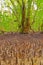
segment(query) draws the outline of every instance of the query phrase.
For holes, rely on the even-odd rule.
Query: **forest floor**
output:
[[[18,33],[9,33],[1,34],[0,37],[0,65],[43,65],[43,33],[38,32],[38,33],[22,34]]]

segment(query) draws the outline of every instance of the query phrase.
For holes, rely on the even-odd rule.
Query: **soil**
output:
[[[7,63],[10,62],[11,63],[12,60],[15,60],[15,63],[17,63],[17,59],[19,58],[19,59],[22,59],[22,60],[26,58],[29,60],[29,58],[33,58],[33,57],[43,57],[43,33],[38,32],[38,33],[30,33],[30,34],[20,34],[20,33],[5,33],[5,34],[2,34],[0,35],[0,65],[2,60],[3,62],[7,62]],[[16,57],[16,60],[15,60]],[[14,61],[13,61],[14,64]],[[4,64],[7,65],[7,64]],[[9,61],[7,62],[7,61]],[[11,64],[10,64],[11,65]],[[13,65],[13,64],[12,65]],[[16,64],[15,64],[16,65]]]

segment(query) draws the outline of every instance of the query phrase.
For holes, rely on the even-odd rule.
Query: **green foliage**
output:
[[[21,15],[22,11],[22,0],[5,0],[5,6],[7,6],[11,11],[12,9],[12,14],[6,11],[2,14],[2,12],[0,12],[0,31],[2,31],[2,30],[7,32],[12,31],[18,32],[22,29],[21,28],[20,29],[21,25],[22,13]],[[24,0],[26,8],[25,12],[26,10],[26,17],[28,17],[29,13],[28,15],[29,11],[29,7],[30,8],[30,13],[31,11],[30,16],[30,23],[34,22],[35,23],[31,24],[32,29],[35,31],[43,31],[43,25],[42,27],[43,21],[43,0],[33,0],[35,1],[31,0]],[[33,2],[37,5],[37,9],[35,11],[34,8],[34,3],[32,6],[31,5],[32,3]],[[13,7],[10,8],[11,5]],[[12,3],[11,4],[11,2],[12,2]],[[15,3],[16,4],[14,4],[14,3]],[[13,6],[14,5],[14,8]],[[27,7],[27,5],[28,5],[28,6]],[[4,7],[4,6],[3,5],[3,7]],[[30,7],[31,6],[31,8]]]
[[[9,31],[7,32],[14,31],[16,31],[14,32],[18,31],[18,22],[14,22],[14,18],[13,15],[7,15],[6,17],[5,13],[2,15],[0,15],[0,31],[7,31],[5,32]]]

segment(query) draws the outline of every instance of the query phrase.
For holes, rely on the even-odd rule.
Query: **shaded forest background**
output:
[[[43,31],[43,0],[29,0],[31,1],[25,0],[0,0],[0,32],[4,31],[7,32],[20,32],[22,29],[22,22],[23,22],[22,18],[22,14],[23,12],[22,13],[23,9],[22,11],[23,7],[24,6],[25,6],[24,11],[25,13],[23,15],[24,15],[24,19],[25,19],[24,25],[26,26],[27,22],[26,24],[26,21],[29,19],[30,27],[31,25],[30,31],[38,32],[39,31]],[[28,17],[29,15],[29,18]],[[27,18],[28,18],[28,19],[27,20]],[[32,28],[32,29],[31,30],[31,28]]]

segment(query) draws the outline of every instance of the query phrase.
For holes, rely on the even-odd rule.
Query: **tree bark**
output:
[[[22,28],[22,33],[29,33],[30,27],[30,15],[31,3],[32,1],[29,1],[30,3],[28,3],[28,7],[27,14],[27,18],[26,15],[26,11],[25,2],[23,0],[22,5],[22,21],[21,22],[22,26],[21,24]]]

